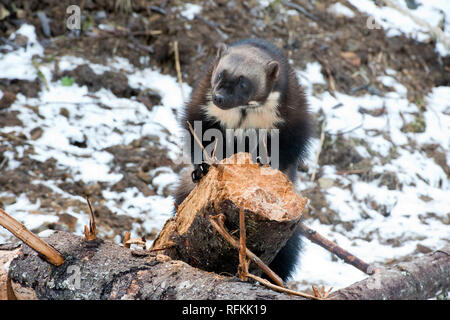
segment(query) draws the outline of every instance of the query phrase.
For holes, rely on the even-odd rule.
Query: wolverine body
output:
[[[271,158],[278,159],[277,168],[286,174],[295,185],[298,165],[307,155],[307,150],[311,132],[311,120],[304,93],[284,55],[278,47],[264,40],[256,39],[246,39],[227,46],[220,43],[216,57],[209,62],[194,88],[189,101],[185,107],[182,117],[182,126],[188,130],[188,121],[192,125],[200,123],[202,128],[196,128],[196,135],[201,139],[204,146],[216,145],[211,136],[205,135],[206,131],[212,129],[229,139],[231,130],[237,133],[231,139],[244,141],[242,150],[238,148],[226,148],[226,143],[218,143],[220,151],[215,153],[218,160],[229,156],[233,153],[243,151],[261,155],[265,153]],[[299,228],[280,251],[269,266],[285,281],[293,272],[301,250],[301,236]],[[208,168],[194,152],[196,143],[191,133],[187,135],[186,141],[190,151],[193,167],[192,176],[182,178],[175,195],[176,203],[180,204],[195,186],[194,182],[200,179]],[[253,144],[249,142],[249,137],[241,132],[260,131],[263,129],[266,137],[261,145],[261,140],[257,138],[256,150],[249,150]],[[272,135],[276,131],[276,137]]]

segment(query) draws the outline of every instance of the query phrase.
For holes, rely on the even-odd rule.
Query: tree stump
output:
[[[152,249],[163,249],[162,253],[174,259],[185,261],[190,265],[204,270],[235,275],[239,263],[238,250],[230,245],[214,228],[211,224],[210,217],[222,214],[225,218],[225,226],[229,233],[239,239],[239,210],[245,210],[246,242],[247,247],[265,263],[269,264],[291,236],[300,222],[302,213],[307,201],[296,193],[293,185],[281,171],[257,164],[252,162],[248,153],[239,153],[221,161],[216,165],[211,166],[208,172],[184,201],[178,208],[176,216],[168,220],[153,245]],[[260,270],[253,263],[248,271],[257,275],[261,274]]]

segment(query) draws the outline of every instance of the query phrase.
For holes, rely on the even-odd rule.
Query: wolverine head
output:
[[[219,44],[214,68],[211,79],[211,97],[213,104],[221,109],[226,110],[239,107],[252,109],[257,108],[265,101],[271,92],[276,82],[280,72],[280,67],[279,62],[275,60],[262,50],[254,46],[244,44],[228,47],[223,43]]]

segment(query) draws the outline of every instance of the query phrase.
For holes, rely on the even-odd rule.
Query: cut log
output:
[[[190,265],[197,268],[218,273],[236,274],[239,263],[239,252],[232,246],[211,226],[210,216],[222,215],[225,217],[225,226],[231,235],[239,238],[239,211],[244,210],[245,215],[246,237],[247,248],[260,258],[264,263],[269,264],[291,236],[300,222],[301,215],[307,201],[296,193],[292,184],[286,176],[278,170],[252,163],[248,153],[239,153],[228,158],[211,167],[206,175],[178,208],[176,216],[168,221],[153,244],[152,249],[169,248],[160,252],[174,259],[185,261]],[[253,263],[249,269],[251,273],[260,275],[261,271]]]
[[[204,300],[217,299],[221,300],[264,299],[274,300],[283,299],[301,300],[303,298],[273,291],[263,286],[241,281],[237,277],[232,278],[196,269],[181,261],[172,260],[167,256],[142,250],[135,251],[101,239],[88,241],[81,237],[69,233],[57,231],[44,240],[59,251],[65,258],[64,264],[58,267],[50,264],[24,243],[17,249],[0,248],[0,299],[42,299],[71,300],[75,299],[88,300]],[[8,278],[3,277],[1,270],[7,270]]]
[[[274,291],[260,285],[241,281],[236,277],[228,277],[196,269],[181,261],[176,261],[155,252],[133,251],[108,241],[99,240],[87,241],[82,237],[63,232],[55,232],[44,240],[64,256],[65,262],[60,267],[51,264],[25,244],[9,246],[0,245],[0,299],[134,299],[185,299],[217,299],[222,300],[245,299],[265,299],[302,300],[303,298]],[[332,294],[329,299],[424,299],[436,297],[437,293],[450,291],[450,246],[441,249],[389,268],[383,269],[378,273]]]

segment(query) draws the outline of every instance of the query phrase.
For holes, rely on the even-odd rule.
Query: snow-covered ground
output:
[[[417,105],[408,102],[405,88],[390,77],[385,78],[397,90],[383,97],[371,95],[355,97],[339,93],[334,97],[328,92],[309,98],[313,112],[323,111],[326,119],[325,131],[332,134],[343,132],[343,139],[361,139],[368,147],[361,145],[356,149],[363,158],[371,159],[373,166],[370,170],[374,173],[395,172],[399,183],[404,186],[398,190],[390,190],[377,179],[369,182],[363,181],[358,174],[339,175],[334,166],[324,166],[322,178],[333,182],[333,186],[325,188],[326,201],[330,209],[339,213],[340,220],[344,222],[352,222],[354,227],[349,231],[341,225],[334,227],[322,225],[317,219],[310,227],[328,237],[335,239],[337,243],[369,263],[386,261],[395,257],[408,255],[414,251],[419,244],[436,249],[445,245],[450,240],[450,227],[441,221],[447,219],[450,212],[450,183],[444,171],[433,159],[411,147],[411,140],[418,145],[437,143],[443,147],[447,156],[447,164],[450,157],[450,116],[447,111],[450,106],[450,87],[437,87],[427,96],[425,117],[426,129],[424,133],[404,132],[400,130],[404,123],[403,119],[414,120],[413,114],[419,112]],[[344,263],[332,261],[331,255],[315,245],[307,243],[301,266],[297,271],[296,278],[339,287],[350,284],[366,276],[362,273]],[[299,71],[299,79],[311,79],[310,74],[320,75],[312,80],[317,83],[324,83],[319,70],[320,64],[310,64],[306,71]],[[385,114],[377,117],[358,112],[360,107],[371,110],[386,108]],[[385,244],[388,239],[404,239],[402,245],[397,247]],[[311,172],[302,176],[303,180],[307,182],[315,163],[311,162],[309,167]],[[390,215],[384,217],[375,207],[384,207]],[[395,153],[399,153],[393,160],[380,162]],[[302,81],[304,86],[311,92],[311,82]],[[422,222],[428,212],[436,215],[432,218],[426,218],[426,223]],[[300,189],[307,187],[312,182],[300,183]],[[384,134],[370,134],[374,129],[381,130]],[[319,143],[317,139],[313,145],[316,152]],[[369,242],[363,238],[374,233]],[[337,279],[336,272],[343,276]],[[340,103],[342,107],[332,108]]]
[[[118,98],[110,90],[102,89],[95,93],[95,97],[90,97],[86,86],[80,87],[75,83],[70,86],[64,86],[61,81],[48,81],[48,89],[44,89],[37,98],[28,98],[20,93],[9,111],[19,111],[19,118],[25,126],[1,128],[5,132],[21,132],[28,137],[33,128],[39,127],[43,129],[43,135],[35,141],[30,140],[35,152],[32,158],[41,162],[54,157],[59,167],[71,172],[74,181],[116,183],[122,178],[122,174],[114,172],[111,168],[113,156],[103,149],[118,144],[128,144],[139,137],[147,135],[156,135],[160,137],[160,143],[169,150],[169,156],[176,160],[179,152],[177,135],[179,131],[174,111],[184,104],[177,80],[152,69],[136,70],[124,59],[118,58],[103,65],[91,64],[78,57],[64,56],[59,63],[59,70],[71,70],[87,62],[95,72],[102,73],[107,70],[118,70],[129,75],[128,82],[131,87],[151,88],[161,95],[161,106],[156,106],[150,111],[141,103],[131,99]],[[122,195],[109,190],[102,191],[105,203],[114,213],[141,217],[144,222],[144,229],[149,232],[155,227],[159,229],[171,214],[174,200],[158,194],[146,197],[135,188]],[[43,49],[36,39],[34,26],[24,24],[16,33],[28,37],[29,41],[28,46],[8,53],[0,57],[0,77],[33,80],[39,75],[31,63],[33,55],[43,55]],[[53,223],[56,217],[45,215],[28,215],[28,211],[39,209],[39,203],[32,204],[24,197],[20,197],[17,202],[3,208],[24,223],[27,228],[33,229],[46,221]],[[159,174],[153,183],[163,186],[176,181],[176,176],[170,168],[166,168],[164,174]],[[69,199],[85,200],[81,197],[72,195],[58,188],[53,181],[35,180],[34,183],[40,183]],[[80,235],[88,218],[83,214],[72,211],[67,212],[78,219],[76,230]],[[46,79],[52,79],[55,63],[41,64],[39,68]],[[89,137],[86,148],[79,148],[71,144],[70,140],[82,141],[84,135]],[[13,169],[19,165],[11,153],[7,153],[8,160],[8,169]],[[10,236],[6,229],[0,228],[0,237],[1,243]],[[24,105],[39,106],[40,116]],[[22,67],[14,72],[8,69],[11,62]],[[60,114],[61,105],[68,110],[69,117]],[[191,87],[184,85],[183,90],[186,95],[190,93]],[[0,196],[12,196],[7,192],[0,192]],[[118,204],[120,198],[126,199]],[[102,108],[105,104],[109,109]]]
[[[325,83],[318,63],[310,63],[305,70],[297,70],[298,78],[306,88],[312,111],[323,112],[326,122],[325,132],[333,135],[341,133],[346,140],[365,141],[356,148],[361,157],[370,159],[373,173],[395,172],[400,188],[391,190],[378,179],[366,181],[356,174],[338,174],[334,165],[322,166],[322,177],[333,182],[323,187],[328,208],[339,213],[340,221],[352,223],[352,228],[346,230],[341,223],[336,226],[321,224],[318,219],[311,219],[310,227],[339,244],[367,262],[383,262],[413,253],[419,243],[433,249],[441,248],[450,238],[450,183],[442,167],[420,149],[420,145],[440,144],[450,166],[450,87],[435,87],[425,99],[423,116],[426,131],[418,133],[401,130],[405,124],[413,121],[420,108],[407,100],[405,87],[395,80],[395,71],[388,69],[380,81],[394,90],[384,96],[368,95],[357,97],[337,92],[333,97],[329,92],[313,95],[313,84]],[[88,183],[101,181],[112,183],[119,181],[123,176],[112,167],[112,155],[103,149],[118,144],[127,144],[144,135],[158,135],[162,146],[167,148],[172,159],[177,162],[179,147],[177,137],[179,130],[175,113],[184,102],[176,79],[151,69],[135,69],[126,59],[120,58],[108,61],[103,65],[95,65],[78,57],[64,56],[59,60],[59,70],[71,70],[86,62],[98,74],[108,70],[119,71],[127,76],[130,87],[143,87],[157,91],[161,96],[161,104],[150,111],[141,103],[134,99],[117,98],[110,90],[102,89],[92,97],[85,86],[63,86],[60,80],[51,82],[55,62],[42,63],[39,68],[49,84],[36,98],[27,98],[20,93],[10,110],[19,112],[18,117],[25,126],[0,128],[5,133],[19,131],[29,137],[33,128],[42,127],[43,133],[39,139],[29,141],[35,152],[33,159],[43,162],[51,157],[56,159],[59,167],[72,173],[73,179]],[[161,186],[154,196],[144,196],[137,188],[130,188],[122,194],[106,189],[102,191],[105,204],[112,212],[142,218],[144,230],[160,229],[171,214],[174,199],[161,193],[161,189],[176,182],[176,174],[166,166],[152,183]],[[332,258],[331,254],[319,247],[305,241],[305,250],[294,280],[340,288],[365,278],[363,273],[344,263]],[[25,35],[29,40],[27,47],[0,54],[0,78],[10,78],[32,80],[39,76],[32,62],[33,55],[43,56],[43,49],[37,40],[33,26],[25,24],[15,33]],[[370,14],[388,30],[396,30],[421,40],[425,39],[424,30],[409,19],[400,21],[392,11],[375,7],[371,1],[350,1],[353,5]],[[46,222],[55,222],[56,217],[48,214],[29,214],[39,208],[40,202],[33,203],[24,194],[3,209],[32,229]],[[445,34],[450,35],[450,4],[445,1],[419,1],[423,6],[411,11],[435,26],[445,16]],[[316,165],[315,155],[320,142],[316,139],[309,162],[309,172],[300,174],[298,190],[309,188],[317,183],[309,182],[312,171]],[[61,189],[52,181],[36,180],[66,198],[84,200]],[[69,209],[69,213],[78,219],[75,232],[81,234],[88,217],[84,214]],[[69,143],[71,139],[82,140],[84,135],[89,137],[86,148],[78,148]],[[377,116],[360,112],[360,106],[369,111],[385,108],[384,114]],[[11,153],[7,153],[9,170],[19,166]],[[0,244],[10,238],[10,234],[0,227]],[[60,114],[61,104],[70,112],[68,117]],[[26,106],[39,106],[41,117]],[[198,8],[188,7],[187,17],[196,13]],[[184,95],[188,96],[192,88],[184,84]],[[376,208],[382,207],[390,214],[382,215]],[[0,189],[0,197],[13,195]],[[391,244],[390,239],[401,240],[401,245]],[[438,44],[437,50],[444,55],[444,49]],[[335,11],[350,11],[338,7]],[[122,128],[120,134],[115,128]]]
[[[377,27],[380,25],[386,31],[388,36],[394,36],[403,33],[410,37],[419,41],[428,41],[431,37],[426,27],[417,23],[411,18],[400,12],[394,8],[387,6],[377,7],[373,1],[369,0],[349,0],[350,3],[356,7],[360,11],[372,16],[374,20],[368,22],[368,26]],[[417,4],[417,8],[413,9],[409,9],[406,4],[406,1],[392,0],[393,4],[411,13],[411,15],[420,19],[433,27],[437,27],[441,28],[446,36],[450,38],[450,2],[439,0],[422,0],[410,1]],[[442,43],[438,42],[436,48],[441,55],[446,55],[450,54],[450,48],[445,48]]]

